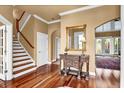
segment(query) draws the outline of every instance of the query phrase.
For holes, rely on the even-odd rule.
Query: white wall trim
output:
[[[51,24],[61,22],[61,20],[60,19],[51,21],[48,21],[46,20],[41,17],[39,17],[39,16],[35,14],[36,15],[33,15],[35,18],[47,24]]]
[[[60,18],[59,20],[56,20],[48,22],[48,24],[51,24],[61,22]]]
[[[47,24],[50,23],[48,21],[42,18],[35,14],[33,16],[37,19]]]
[[[58,14],[61,16],[67,15],[70,14],[79,12],[84,11],[91,9],[96,8],[103,6],[104,5],[90,5],[88,6],[82,7],[80,8],[67,11],[60,13]]]
[[[5,37],[4,35],[5,39],[6,44],[5,42],[6,45],[6,49],[5,47],[6,51],[6,55],[4,57],[5,61],[4,64],[5,64],[3,68],[4,71],[7,70],[7,73],[4,73],[5,78],[3,79],[7,80],[11,80],[13,78],[12,69],[12,45],[13,37],[12,39],[13,35],[13,26],[11,22],[7,20],[4,16],[0,15],[0,22],[2,22],[5,26],[6,29],[4,31],[6,30],[6,35]]]
[[[29,14],[24,23],[20,29],[21,32],[31,17],[31,14]]]
[[[11,25],[13,24],[1,15],[0,16],[0,22],[2,22],[2,23],[7,25]]]
[[[121,66],[120,66],[121,68],[120,73],[121,71],[120,76],[120,87],[123,88],[124,88],[124,41],[123,43],[124,39],[124,5],[121,5],[121,28],[122,26],[121,33]]]
[[[96,73],[94,72],[89,72],[89,75],[94,76],[96,76]]]

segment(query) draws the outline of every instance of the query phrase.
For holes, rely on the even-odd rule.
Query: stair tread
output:
[[[13,48],[13,50],[24,50],[24,48]]]
[[[18,52],[13,52],[13,54],[22,53],[27,53],[25,51],[22,51]]]
[[[12,67],[15,68],[27,65],[32,63],[34,62],[26,62],[28,63],[25,63],[18,65]]]
[[[36,66],[31,66],[17,71],[14,71],[13,74],[17,74],[25,71],[31,69],[35,67]]]
[[[14,62],[19,62],[27,60],[30,60],[30,58],[26,58],[24,59],[20,59],[12,62],[16,63]]]
[[[29,56],[27,54],[25,55],[13,56],[13,58],[24,57],[25,56]]]

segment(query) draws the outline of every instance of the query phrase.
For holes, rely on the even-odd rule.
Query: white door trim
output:
[[[120,75],[120,87],[123,88],[124,88],[124,41],[123,43],[124,39],[124,5],[121,5],[121,28],[122,26],[121,33],[121,67],[120,65],[121,69],[120,72],[121,70]]]
[[[13,26],[11,22],[6,19],[6,18],[1,15],[0,16],[0,22],[1,22],[5,25],[6,29],[6,57],[5,55],[6,69],[7,71],[5,80],[11,80],[13,78],[12,69],[13,68],[12,65],[12,41],[13,37],[12,39],[13,33]]]

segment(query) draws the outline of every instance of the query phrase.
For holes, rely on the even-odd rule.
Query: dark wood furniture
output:
[[[66,75],[70,72],[68,71],[72,71],[69,69],[72,67],[77,69],[77,72],[76,70],[79,80],[82,75],[83,75],[87,77],[89,77],[89,55],[73,55],[65,53],[66,54],[60,54],[60,73],[64,72],[64,75]],[[84,63],[86,63],[86,72],[82,72],[82,68]],[[63,62],[63,69],[62,66],[62,60]]]

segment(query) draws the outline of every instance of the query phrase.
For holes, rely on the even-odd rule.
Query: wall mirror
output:
[[[86,49],[86,25],[80,25],[82,26],[78,26],[66,27],[66,47],[65,51],[72,51],[70,50],[75,51],[85,51]]]

